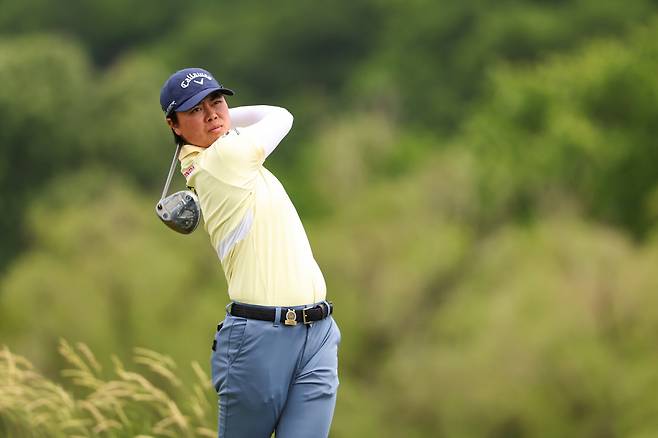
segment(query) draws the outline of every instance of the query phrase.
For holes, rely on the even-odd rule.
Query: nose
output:
[[[205,104],[204,107],[205,116],[207,121],[212,121],[218,118],[219,117],[212,105]]]

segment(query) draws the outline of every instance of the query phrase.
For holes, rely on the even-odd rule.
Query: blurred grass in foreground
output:
[[[135,348],[132,363],[134,370],[128,369],[117,357],[113,357],[114,368],[110,371],[103,370],[88,346],[80,342],[73,346],[61,339],[58,350],[71,367],[61,371],[68,382],[67,387],[62,387],[40,374],[26,358],[13,353],[4,345],[0,351],[0,435],[10,437],[99,437],[216,437],[216,431],[207,427],[215,422],[216,415],[209,378],[195,361],[191,365],[198,380],[186,388],[176,375],[176,364],[171,358],[147,349]]]

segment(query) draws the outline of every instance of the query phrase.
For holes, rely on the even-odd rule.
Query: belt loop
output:
[[[274,327],[278,327],[280,322],[281,314],[281,307],[276,307],[275,310],[275,316],[273,324]]]
[[[322,302],[326,307],[326,313],[325,317],[328,317],[331,313],[331,308],[329,304],[326,300],[322,301]],[[325,312],[323,308],[323,315],[324,313]]]
[[[226,312],[227,316],[231,316],[231,312],[232,306],[234,303],[232,300],[225,308],[226,308]]]

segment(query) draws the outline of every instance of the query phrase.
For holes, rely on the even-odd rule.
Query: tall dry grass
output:
[[[169,357],[144,348],[135,348],[130,370],[116,357],[112,357],[113,369],[105,371],[86,344],[79,343],[74,346],[61,339],[59,350],[70,366],[62,371],[66,383],[62,386],[41,375],[28,359],[11,352],[5,345],[0,351],[0,436],[19,437],[216,437],[216,431],[208,426],[216,423],[216,399],[211,389],[209,378],[195,361],[191,365],[196,377],[194,382],[183,384],[176,374],[176,363]]]

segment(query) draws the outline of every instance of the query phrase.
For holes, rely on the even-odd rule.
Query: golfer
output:
[[[223,268],[231,301],[215,335],[211,360],[212,380],[219,397],[218,437],[269,438],[274,431],[277,438],[315,438],[328,436],[338,389],[337,358],[340,332],[332,316],[333,306],[327,302],[325,281],[312,253],[307,236],[297,213],[282,184],[264,166],[264,162],[290,130],[294,118],[286,109],[273,106],[246,106],[229,109],[225,98],[234,94],[232,90],[223,87],[208,70],[189,68],[174,73],[162,87],[160,101],[167,123],[182,146],[178,157],[188,186],[197,193],[207,232]]]

